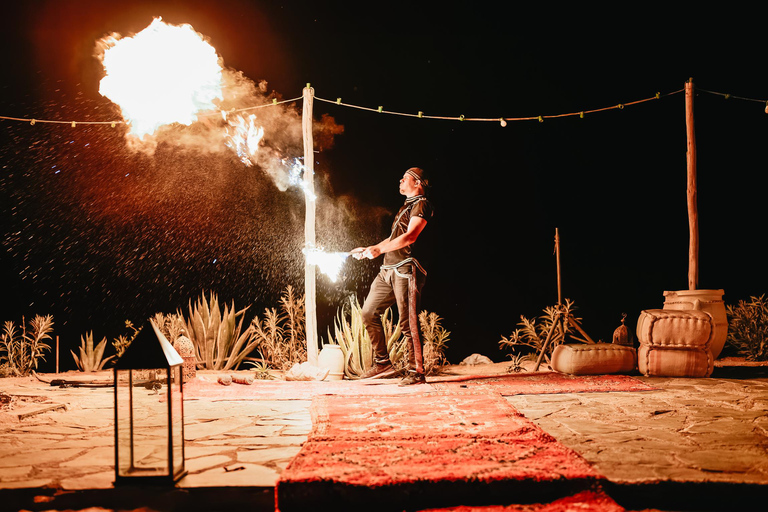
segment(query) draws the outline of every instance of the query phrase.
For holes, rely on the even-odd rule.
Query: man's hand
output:
[[[369,259],[373,259],[377,257],[381,254],[381,250],[376,246],[370,246],[368,247],[359,247],[351,251],[350,252],[353,257],[358,260],[365,258]]]

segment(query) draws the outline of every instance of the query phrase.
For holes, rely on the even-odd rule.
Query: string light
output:
[[[322,101],[342,106],[381,113],[426,119],[435,119],[461,121],[488,121],[497,122],[504,128],[509,121],[526,121],[535,120],[543,123],[545,119],[552,119],[565,117],[576,116],[583,119],[585,115],[615,109],[623,109],[627,106],[631,106],[667,96],[674,95],[683,92],[683,88],[666,94],[657,91],[654,96],[636,101],[617,104],[612,106],[576,112],[552,115],[543,115],[523,117],[509,117],[475,118],[467,117],[463,114],[457,117],[441,116],[426,116],[423,111],[413,114],[397,112],[385,111],[383,107],[371,108],[343,103],[340,96],[334,101],[315,96],[318,101]],[[113,129],[118,124],[127,124],[123,121],[63,121],[28,118],[21,118],[6,116],[0,116],[0,120],[17,121],[27,122],[34,127],[38,123],[70,124],[73,128],[79,125],[110,125]],[[758,102],[765,104],[764,110],[768,115],[768,100],[757,99],[735,96],[731,94],[697,89],[699,92],[722,96],[726,99],[735,99]],[[273,97],[271,104],[265,104],[237,109],[232,109],[232,112],[239,112],[297,101],[304,98],[299,97],[280,101]],[[213,113],[199,114],[203,117],[221,114],[217,112]],[[305,87],[310,88],[311,84],[307,82]]]

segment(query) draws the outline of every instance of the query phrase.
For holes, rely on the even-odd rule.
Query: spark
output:
[[[299,158],[295,158],[290,166],[288,174],[289,176],[289,184],[303,190],[307,198],[314,201],[317,197],[315,194],[308,190],[308,186],[304,178],[304,173],[308,172],[307,167],[301,162]]]

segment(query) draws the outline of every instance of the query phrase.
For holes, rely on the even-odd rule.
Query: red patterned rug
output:
[[[574,376],[552,372],[536,372],[538,373],[488,376],[427,376],[427,385],[399,387],[397,379],[386,379],[367,381],[352,380],[332,381],[306,381],[256,380],[250,385],[233,383],[226,386],[215,381],[197,377],[184,384],[184,399],[237,400],[284,400],[299,399],[308,400],[321,395],[351,396],[374,395],[405,395],[420,394],[426,391],[491,391],[504,395],[557,393],[646,391],[655,389],[639,380],[627,375],[604,375]]]
[[[471,506],[462,506],[434,509],[426,509],[418,512],[591,512],[625,512],[624,508],[603,492],[583,491],[572,496],[568,496],[548,503],[543,503],[520,505],[495,505],[477,507]]]
[[[536,372],[480,377],[475,376],[461,377],[436,377],[430,381],[430,385],[437,390],[458,390],[467,389],[492,391],[507,396],[523,394],[577,393],[586,392],[613,392],[648,391],[657,389],[633,377],[626,375],[571,375],[555,372]]]
[[[282,473],[276,488],[278,510],[285,512],[333,505],[340,509],[396,510],[465,505],[489,505],[503,503],[547,503],[596,486],[602,478],[582,457],[557,441],[517,411],[499,393],[433,391],[407,396],[359,396],[351,400],[345,396],[317,396],[312,403],[313,431],[299,453]]]

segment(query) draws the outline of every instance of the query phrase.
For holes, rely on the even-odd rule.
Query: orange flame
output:
[[[176,123],[189,125],[196,121],[198,113],[215,109],[214,101],[222,99],[222,71],[221,60],[212,46],[189,25],[174,26],[164,23],[161,18],[155,18],[147,28],[132,37],[110,36],[99,41],[104,53],[100,57],[106,73],[100,84],[99,92],[119,106],[123,117],[130,126],[130,133],[141,139],[165,125]]]
[[[230,128],[227,128],[226,135],[226,145],[234,150],[239,158],[246,166],[250,166],[254,163],[252,160],[256,155],[259,149],[259,144],[264,135],[264,128],[256,124],[256,116],[252,113],[246,118],[241,115],[236,115],[234,119],[228,121],[226,113],[222,112],[223,117],[228,123]]]

